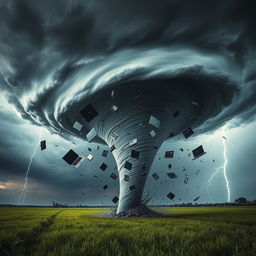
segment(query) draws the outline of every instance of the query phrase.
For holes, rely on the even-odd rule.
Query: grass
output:
[[[96,217],[99,213],[107,210],[94,208],[86,209],[18,208],[0,208],[0,255],[5,256],[9,255],[16,256],[24,255],[43,256],[49,255],[66,256],[96,255],[100,256],[129,255],[135,256],[139,255],[148,256],[184,255],[191,256],[209,255],[213,256],[230,255],[245,256],[256,255],[256,207],[217,207],[215,208],[161,208],[157,210],[174,214],[172,217],[156,218],[108,219]]]

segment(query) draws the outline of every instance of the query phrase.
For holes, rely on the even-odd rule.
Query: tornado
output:
[[[109,147],[115,159],[118,171],[120,188],[118,206],[116,213],[122,213],[141,205],[144,186],[153,161],[158,150],[164,141],[181,134],[185,129],[190,127],[195,131],[204,124],[222,113],[224,107],[232,104],[238,88],[236,79],[229,74],[229,63],[223,58],[204,57],[200,52],[193,52],[188,49],[179,50],[171,48],[158,49],[131,49],[119,52],[100,60],[96,60],[89,64],[74,63],[68,68],[64,67],[54,74],[54,79],[50,79],[50,84],[46,84],[44,89],[37,90],[36,97],[29,93],[20,98],[23,105],[33,121],[51,129],[67,139],[71,139],[73,135],[85,141],[89,132],[94,129],[97,135],[92,142],[100,143]],[[83,129],[79,131],[73,128],[75,121],[83,125]],[[222,65],[218,66],[221,59]],[[212,129],[210,125],[207,129]],[[170,146],[170,151],[174,150]]]
[[[187,128],[191,127],[195,129],[211,117],[217,115],[225,104],[230,104],[235,92],[236,84],[223,75],[210,75],[202,66],[182,68],[178,71],[168,73],[165,69],[155,75],[156,69],[151,73],[146,67],[142,72],[141,67],[136,67],[139,62],[138,57],[131,58],[131,51],[128,58],[133,65],[134,69],[129,71],[126,64],[121,68],[106,71],[102,73],[105,82],[101,88],[95,83],[96,90],[87,98],[82,98],[67,107],[60,117],[62,127],[65,131],[74,132],[72,125],[77,121],[85,127],[82,133],[76,135],[84,139],[93,128],[98,134],[94,141],[108,146],[114,157],[118,168],[120,192],[117,213],[125,212],[136,207],[141,204],[144,186],[153,161],[158,150],[164,141],[180,134]],[[155,62],[155,56],[148,56],[151,61]],[[94,77],[102,85],[102,78]],[[86,109],[89,119],[83,114]]]
[[[213,97],[211,93],[216,85],[214,81],[207,81],[207,94],[199,89],[205,81],[190,79],[175,78],[173,79],[162,79],[128,82],[121,85],[119,84],[90,98],[90,103],[85,101],[84,105],[89,104],[93,105],[99,114],[89,125],[80,117],[77,116],[79,122],[91,129],[95,128],[100,139],[105,142],[112,151],[118,168],[120,192],[117,213],[124,212],[140,205],[144,187],[148,174],[155,156],[162,143],[167,139],[179,134],[189,127],[195,127],[204,121],[204,116],[209,116],[211,107],[219,102],[225,101],[226,94],[225,90]],[[113,105],[118,107],[117,111],[110,110]],[[137,157],[132,155],[133,152],[137,152]],[[197,106],[193,105],[192,102],[197,102]],[[114,97],[111,97],[111,93],[114,93]],[[75,121],[71,119],[71,123]],[[124,179],[128,176],[128,180]],[[156,123],[152,122],[153,119]]]
[[[176,1],[131,1],[127,2],[110,0],[107,5],[104,1],[27,1],[19,0],[0,4],[1,21],[0,30],[2,36],[0,40],[0,84],[1,92],[13,106],[16,114],[36,125],[44,127],[68,140],[79,137],[86,146],[88,133],[92,131],[96,134],[92,141],[109,147],[115,159],[118,170],[120,191],[117,213],[125,212],[141,204],[144,186],[153,161],[158,150],[165,141],[181,135],[186,128],[192,128],[196,135],[211,132],[228,122],[234,127],[255,121],[256,111],[255,56],[255,18],[252,2],[228,1],[220,10],[218,1],[206,4],[202,0],[198,5]],[[84,128],[80,131],[74,129],[75,122],[79,122]],[[170,151],[174,150],[170,142]]]

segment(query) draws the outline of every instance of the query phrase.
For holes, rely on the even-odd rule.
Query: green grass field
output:
[[[200,208],[161,208],[157,210],[174,214],[170,217],[158,218],[107,219],[95,216],[108,209],[84,209],[24,208],[2,208],[0,210],[0,256],[10,255],[14,256],[25,255],[45,256],[50,255],[65,256],[96,255],[100,256],[129,255],[135,256],[140,255],[146,256],[179,255],[195,256],[202,255],[242,255],[247,256],[256,254],[256,207]]]

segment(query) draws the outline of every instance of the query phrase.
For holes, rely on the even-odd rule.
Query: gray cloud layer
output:
[[[116,1],[58,1],[3,1],[0,5],[0,63],[1,67],[0,86],[22,117],[58,130],[66,130],[66,124],[62,123],[61,117],[71,105],[91,96],[95,92],[111,84],[135,79],[142,80],[162,77],[169,78],[187,76],[208,76],[229,89],[228,100],[221,102],[222,110],[204,119],[211,119],[200,127],[201,131],[208,131],[237,116],[235,125],[254,120],[256,110],[255,103],[256,91],[255,78],[255,36],[254,29],[255,19],[253,1],[215,1],[211,3],[203,1],[188,2],[184,1]]]

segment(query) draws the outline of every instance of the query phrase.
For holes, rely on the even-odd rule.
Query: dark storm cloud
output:
[[[26,133],[26,129],[24,126],[24,122],[16,117],[9,111],[2,109],[2,112],[0,109],[0,119],[5,121],[1,122],[0,131],[1,137],[0,160],[1,165],[0,170],[1,177],[7,176],[18,177],[23,179],[25,171],[29,160],[30,154],[32,154],[31,142],[31,138],[30,134]],[[37,170],[33,174],[33,178],[43,180],[56,181],[58,177],[53,177],[48,170],[48,165],[37,165],[33,167]],[[27,152],[24,157],[25,150]]]
[[[64,200],[66,203],[72,196],[83,202],[89,199],[81,194],[85,192],[88,195],[87,191],[93,191],[93,198],[90,196],[90,200],[96,199],[101,201],[103,190],[101,185],[108,183],[112,192],[111,196],[116,192],[118,183],[111,180],[107,174],[102,176],[102,171],[98,168],[103,160],[100,155],[101,150],[94,152],[95,158],[91,163],[85,163],[78,169],[72,168],[63,161],[62,157],[67,151],[71,144],[75,147],[76,152],[84,151],[84,144],[80,147],[66,141],[56,136],[56,138],[47,139],[47,132],[44,130],[43,137],[47,140],[47,150],[40,151],[39,146],[30,170],[28,184],[30,193],[27,193],[39,199],[46,193],[41,202],[49,203],[52,200]],[[14,115],[12,111],[3,107],[0,104],[0,118],[1,122],[0,129],[1,140],[0,155],[0,180],[3,184],[12,183],[11,187],[5,190],[0,190],[0,202],[17,203],[17,199],[21,192],[21,186],[23,186],[25,174],[27,169],[30,157],[34,149],[38,142],[37,134],[39,128],[34,128],[26,122]],[[109,169],[113,167],[113,159],[108,157],[108,160],[104,159],[108,165]],[[36,194],[33,190],[40,187],[40,191]],[[101,179],[96,179],[93,175],[98,175]],[[54,146],[58,144],[57,148]]]
[[[10,102],[15,105],[22,117],[58,130],[69,130],[68,126],[61,119],[69,107],[111,83],[128,79],[151,79],[155,77],[174,77],[178,74],[188,76],[207,74],[222,83],[224,77],[230,90],[229,101],[222,102],[218,107],[222,107],[221,111],[215,112],[215,116],[209,116],[210,121],[200,127],[202,132],[214,129],[232,118],[237,117],[235,125],[254,120],[256,111],[255,102],[256,91],[255,80],[255,39],[254,26],[256,19],[254,14],[253,1],[164,1],[88,1],[26,1],[3,1],[0,6],[0,28],[1,38],[0,42],[1,88],[7,95]],[[198,66],[204,71],[200,73],[192,73]],[[111,71],[116,73],[110,78]],[[116,70],[120,66],[122,70]]]

